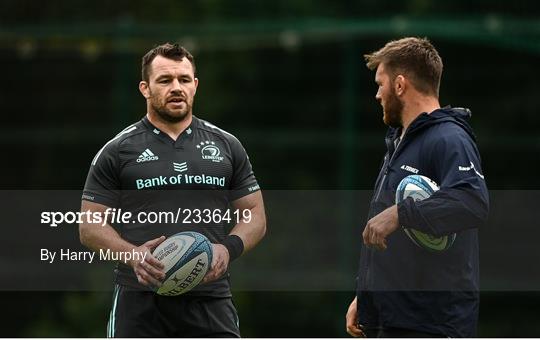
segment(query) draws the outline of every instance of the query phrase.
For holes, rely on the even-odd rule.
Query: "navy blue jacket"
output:
[[[368,328],[393,327],[403,328],[455,337],[475,337],[478,314],[479,289],[478,229],[487,219],[489,204],[488,193],[481,167],[480,157],[472,130],[467,121],[470,117],[470,110],[445,107],[429,114],[423,113],[412,122],[400,143],[395,147],[396,141],[402,130],[390,128],[386,137],[387,151],[380,173],[377,179],[368,218],[375,216],[395,203],[395,193],[398,185],[403,178],[412,174],[427,176],[439,185],[440,189],[426,200],[415,202],[410,198],[398,204],[399,221],[401,225],[439,236],[458,233],[454,243],[447,251],[435,252],[417,247],[400,228],[386,238],[388,247],[384,252],[363,246],[361,254],[357,290],[359,323]]]

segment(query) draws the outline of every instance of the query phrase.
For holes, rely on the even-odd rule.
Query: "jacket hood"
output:
[[[472,139],[476,142],[476,137],[468,121],[471,118],[472,114],[470,110],[466,108],[454,108],[447,106],[442,108],[435,110],[429,114],[425,112],[419,115],[411,124],[407,133],[410,134],[417,132],[433,125],[445,122],[451,122],[458,125],[470,135]],[[396,128],[390,128],[388,132],[387,136],[395,136],[395,134],[400,129]]]

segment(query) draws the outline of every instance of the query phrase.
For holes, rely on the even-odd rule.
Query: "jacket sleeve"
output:
[[[400,225],[431,234],[437,237],[454,233],[467,229],[478,228],[487,220],[489,209],[489,197],[481,166],[479,152],[472,138],[462,129],[457,128],[457,133],[449,133],[438,136],[436,141],[426,150],[428,175],[439,184],[441,189],[425,200],[416,202],[410,197],[398,204],[398,212]]]

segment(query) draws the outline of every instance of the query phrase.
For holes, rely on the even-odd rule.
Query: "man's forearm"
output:
[[[256,206],[250,209],[251,213],[251,219],[248,223],[243,221],[235,225],[235,227],[231,230],[230,235],[236,235],[242,239],[244,246],[244,252],[249,250],[256,246],[264,236],[266,232],[266,219],[263,208],[259,206]]]
[[[103,225],[83,223],[79,228],[81,243],[87,247],[95,251],[98,251],[102,249],[107,250],[109,249],[114,252],[125,252],[130,251],[136,247],[132,244],[124,240],[113,227],[108,224]]]
[[[84,222],[79,225],[79,234],[81,243],[87,247],[95,251],[104,250],[110,250],[114,252],[125,252],[133,250],[136,246],[124,240],[120,235],[109,223],[101,224]],[[104,205],[83,200],[81,203],[81,211],[89,211],[93,213],[98,213],[105,217],[108,207]]]

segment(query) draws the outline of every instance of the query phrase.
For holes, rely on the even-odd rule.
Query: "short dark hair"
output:
[[[142,79],[147,82],[149,81],[149,75],[150,65],[157,55],[162,56],[168,59],[179,61],[186,57],[191,63],[195,75],[195,63],[193,55],[186,49],[182,46],[176,43],[174,44],[166,43],[155,47],[149,51],[143,56],[142,61]]]
[[[443,62],[437,51],[427,38],[408,37],[388,42],[384,47],[370,54],[364,55],[367,67],[373,71],[383,62],[386,69],[393,78],[399,74],[403,74],[409,78],[415,88],[420,92],[438,97],[441,77],[443,68]]]

